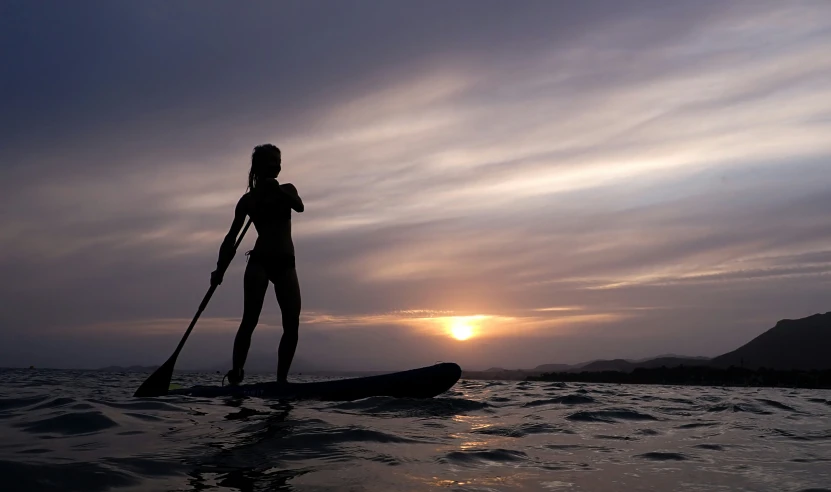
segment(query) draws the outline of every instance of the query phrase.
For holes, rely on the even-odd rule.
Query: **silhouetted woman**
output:
[[[252,334],[258,322],[269,281],[273,283],[276,296],[282,315],[283,332],[278,351],[277,373],[279,382],[286,382],[290,366],[297,346],[301,297],[295,266],[294,248],[291,236],[291,211],[304,212],[304,206],[294,186],[290,184],[279,184],[276,179],[281,169],[281,152],[276,146],[269,144],[258,146],[254,150],[248,180],[248,190],[237,203],[233,223],[221,246],[216,270],[211,275],[212,284],[220,284],[225,270],[234,255],[234,244],[247,216],[251,218],[258,234],[254,249],[246,253],[248,260],[244,276],[244,313],[234,342],[233,357],[233,367],[227,374],[230,384],[239,384],[245,375],[243,369],[248,353]]]

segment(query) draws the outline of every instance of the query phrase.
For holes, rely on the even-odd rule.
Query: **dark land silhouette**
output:
[[[539,376],[546,373],[557,372],[573,372],[577,373],[586,371],[590,372],[615,371],[631,371],[638,367],[659,367],[665,365],[673,366],[682,364],[695,365],[705,363],[711,359],[704,357],[700,357],[669,355],[665,355],[655,358],[641,359],[637,360],[619,359],[606,360],[600,359],[574,364],[547,364],[539,365],[531,369],[508,369],[493,367],[483,371],[464,371],[463,378],[470,379],[524,380],[530,376]]]
[[[613,371],[630,372],[639,368],[647,368],[670,367],[681,365],[693,366],[709,364],[711,360],[707,358],[693,357],[659,357],[657,358],[638,361],[631,361],[622,359],[604,360],[600,360],[589,363],[579,368],[578,372],[596,372]],[[573,368],[570,372],[577,372],[578,368]]]
[[[597,361],[567,370],[551,371],[540,374],[528,374],[526,379],[540,381],[627,383],[688,385],[755,386],[820,388],[831,388],[831,354],[828,349],[831,344],[831,312],[794,320],[781,320],[772,328],[735,350],[712,359],[663,357],[636,362],[621,359]]]
[[[630,372],[619,371],[547,373],[539,376],[528,376],[526,380],[533,381],[579,382],[633,384],[699,385],[706,386],[778,387],[824,389],[831,389],[831,370],[780,370],[763,368],[751,369],[733,366],[726,368],[706,366],[677,366],[675,367],[637,368]]]
[[[831,369],[831,312],[818,314],[805,318],[794,320],[787,319],[779,321],[775,326],[734,351],[718,356],[711,361],[712,365],[719,367],[739,366],[752,369],[758,368],[811,370],[816,369],[820,370]]]

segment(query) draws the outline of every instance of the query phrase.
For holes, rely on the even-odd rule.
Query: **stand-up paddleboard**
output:
[[[266,398],[313,399],[336,401],[345,401],[377,396],[420,398],[431,398],[448,390],[461,378],[461,369],[456,363],[441,363],[436,365],[400,372],[373,376],[308,383],[298,383],[282,384],[275,382],[270,382],[233,386],[196,386],[191,388],[170,390],[167,394],[173,394],[203,397],[232,396],[249,396]]]

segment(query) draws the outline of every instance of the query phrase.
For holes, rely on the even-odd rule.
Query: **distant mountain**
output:
[[[697,357],[674,356],[670,357],[660,357],[639,362],[632,364],[637,368],[652,368],[686,366],[698,366],[709,365],[711,359],[704,357]]]
[[[590,363],[583,366],[566,369],[566,371],[577,372],[587,371],[592,372],[613,371],[628,372],[634,369],[636,365],[624,359],[615,359],[611,360],[598,360]]]
[[[738,349],[715,358],[684,356],[670,354],[652,358],[636,360],[619,359],[607,360],[597,360],[587,363],[570,365],[560,364],[544,364],[528,372],[596,372],[609,371],[630,372],[637,368],[653,369],[663,367],[671,368],[681,366],[708,366],[719,367],[740,366],[750,369],[766,368],[784,370],[796,369],[807,370],[815,369],[822,370],[831,369],[831,358],[828,347],[831,347],[831,312],[824,314],[817,314],[803,319],[779,321],[775,327],[760,335]]]
[[[670,353],[668,354],[663,354],[646,358],[638,359],[626,359],[630,362],[637,363],[642,363],[657,359],[672,358],[680,359],[703,360],[710,360],[710,357],[698,356],[687,356]]]
[[[558,364],[547,364],[539,366],[533,370],[545,372],[581,372],[585,371],[592,372],[613,371],[630,372],[636,368],[646,368],[673,367],[681,365],[689,366],[698,365],[706,365],[710,359],[706,357],[676,356],[661,356],[654,358],[635,360],[622,359],[602,360],[596,360],[586,363],[572,365]]]
[[[697,356],[686,356],[671,354],[666,354],[653,357],[638,359],[614,359],[610,360],[602,359],[597,359],[585,362],[574,364],[544,364],[536,367],[530,371],[543,372],[562,372],[569,371],[574,372],[591,371],[630,371],[638,367],[646,367],[648,368],[666,366],[671,367],[678,365],[696,365],[701,361],[708,361],[710,358]]]
[[[539,372],[555,372],[566,371],[575,366],[567,364],[544,364],[535,367],[532,371]]]
[[[496,368],[492,368],[485,371],[479,371],[463,370],[462,374],[462,378],[466,379],[481,380],[506,380],[519,381],[524,380],[529,376],[542,374],[538,371],[528,371],[519,369],[513,370],[509,370]]]
[[[741,366],[751,369],[764,368],[785,370],[794,369],[804,370],[817,369],[831,369],[831,317],[831,312],[818,314],[805,318],[794,320],[787,319],[779,321],[775,326],[734,351],[722,355],[712,360],[712,365],[720,367],[732,366]]]

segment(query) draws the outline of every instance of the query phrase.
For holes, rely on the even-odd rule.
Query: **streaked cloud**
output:
[[[245,182],[251,147],[269,140],[283,148],[285,180],[296,183],[308,209],[293,222],[304,305],[303,326],[322,337],[317,351],[350,338],[369,341],[341,360],[349,365],[386,344],[370,333],[399,333],[426,362],[433,352],[487,366],[555,362],[569,357],[638,356],[667,352],[713,355],[771,326],[778,319],[825,311],[831,250],[830,144],[831,6],[824,2],[594,2],[569,5],[548,2],[397,5],[359,2],[351,8],[314,2],[281,4],[281,17],[251,7],[207,4],[197,12],[167,4],[108,5],[87,14],[68,7],[50,17],[20,4],[7,10],[39,21],[43,38],[28,38],[35,21],[19,23],[2,34],[3,57],[19,68],[4,86],[0,149],[0,273],[16,281],[0,290],[0,341],[13,347],[21,333],[60,333],[80,340],[109,326],[119,334],[127,358],[133,338],[170,335],[198,303]],[[241,312],[240,278],[244,263],[240,253],[199,328],[223,344]],[[479,334],[460,347],[443,332],[453,316],[482,316]],[[276,330],[277,308],[267,301],[263,331]],[[63,47],[78,60],[72,67],[58,51],[58,39],[74,39]],[[116,36],[98,24],[122,20],[123,32]],[[467,21],[454,20],[447,9],[468,11]],[[497,338],[512,349],[487,348]],[[241,247],[253,245],[253,231]]]

